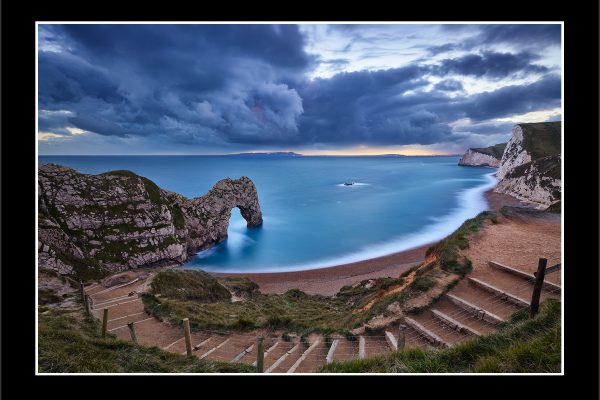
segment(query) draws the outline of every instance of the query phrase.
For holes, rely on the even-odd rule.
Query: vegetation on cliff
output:
[[[506,147],[507,143],[505,142],[506,143],[501,143],[493,145],[488,147],[482,148],[471,148],[472,151],[488,155],[497,159],[500,160]]]
[[[41,268],[67,275],[73,275],[76,279],[86,281],[99,278],[109,273],[131,268],[171,265],[186,261],[189,255],[218,243],[226,238],[231,209],[238,206],[249,227],[259,226],[263,221],[256,189],[252,181],[246,177],[220,180],[206,195],[192,199],[161,189],[153,181],[127,170],[111,171],[96,175],[84,174],[53,163],[39,166],[38,193],[39,212],[38,217],[38,260]]]
[[[554,122],[532,123],[523,123],[519,125],[523,131],[523,147],[531,156],[532,160],[537,160],[537,159],[561,153],[561,121]]]

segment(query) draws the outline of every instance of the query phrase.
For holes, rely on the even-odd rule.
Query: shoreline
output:
[[[246,277],[259,285],[259,290],[264,293],[273,293],[280,294],[292,289],[298,289],[310,294],[317,294],[329,296],[335,295],[342,286],[355,284],[363,280],[384,277],[397,277],[402,273],[425,260],[426,250],[437,241],[410,249],[375,258],[323,268],[311,269],[299,271],[275,272],[230,273],[222,272],[209,272],[212,276],[221,277]],[[515,206],[532,208],[532,206],[510,195],[493,192],[493,188],[484,192],[484,197],[488,205],[488,210],[497,211],[504,206]]]

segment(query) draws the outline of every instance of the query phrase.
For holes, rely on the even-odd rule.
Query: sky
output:
[[[424,154],[460,154],[470,147],[484,147],[509,140],[514,123],[561,120],[561,24],[133,24],[39,24],[38,29],[38,154],[225,154],[242,152],[291,151],[309,155]]]

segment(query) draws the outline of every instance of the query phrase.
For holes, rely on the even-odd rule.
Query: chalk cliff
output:
[[[465,166],[486,166],[498,168],[500,164],[503,153],[507,143],[501,143],[485,148],[472,148],[468,149],[458,163],[458,165]]]
[[[262,224],[262,215],[255,186],[248,177],[220,180],[206,195],[191,199],[162,189],[148,179],[127,171],[113,171],[97,175],[82,174],[72,169],[53,164],[39,166],[38,193],[38,259],[40,268],[52,269],[62,274],[73,274],[82,279],[101,276],[107,273],[138,267],[157,266],[184,262],[197,251],[208,248],[226,239],[231,209],[238,206],[250,229]]]
[[[561,122],[549,122],[547,123],[525,123],[515,125],[512,131],[512,136],[505,149],[497,174],[498,184],[494,191],[509,194],[520,199],[536,203],[542,208],[561,200]]]

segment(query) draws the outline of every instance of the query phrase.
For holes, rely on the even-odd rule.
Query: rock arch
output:
[[[191,251],[207,248],[226,239],[232,209],[238,207],[249,228],[254,228],[262,225],[263,221],[257,191],[253,182],[247,177],[243,176],[238,179],[227,178],[219,181],[204,195],[181,204],[186,218],[186,225],[189,231],[189,247]]]

